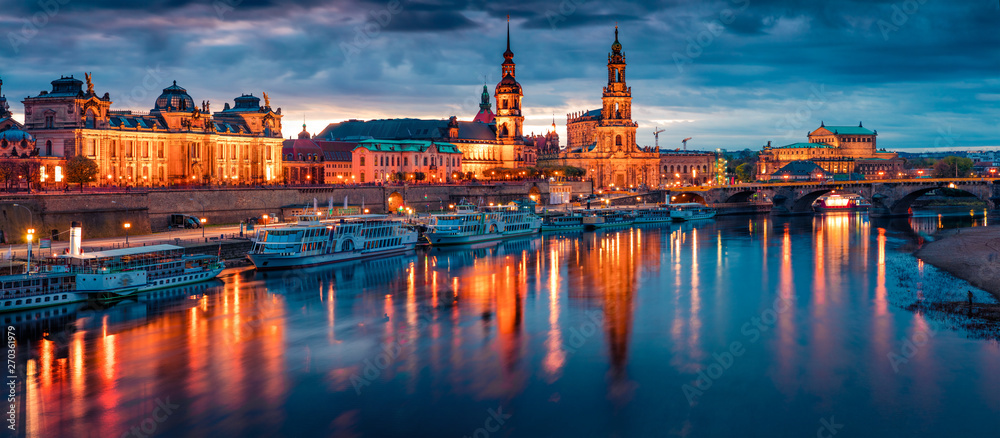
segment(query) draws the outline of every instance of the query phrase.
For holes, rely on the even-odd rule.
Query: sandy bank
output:
[[[970,283],[974,286],[987,291],[1000,299],[1000,227],[977,227],[971,228],[957,229],[933,242],[926,243],[915,255],[926,262]]]

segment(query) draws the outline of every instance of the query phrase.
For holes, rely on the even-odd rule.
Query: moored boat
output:
[[[258,270],[288,269],[385,256],[415,249],[419,233],[384,215],[361,215],[347,216],[329,221],[321,221],[318,215],[300,215],[296,224],[264,230],[248,254],[248,258]]]
[[[635,214],[629,211],[611,208],[588,210],[583,219],[583,222],[587,229],[595,229],[626,226],[631,226],[635,220]]]
[[[583,222],[584,216],[578,213],[568,213],[570,214],[555,216],[547,216],[542,219],[541,231],[558,231],[581,230],[585,227]]]
[[[634,211],[636,216],[634,223],[637,224],[652,223],[669,222],[672,220],[671,215],[671,209],[667,206],[657,206],[653,207],[639,208]]]
[[[426,235],[431,245],[444,245],[467,244],[527,235],[539,232],[543,220],[534,214],[534,202],[518,202],[505,205],[478,208],[468,204],[457,205],[455,213],[433,215],[429,224],[430,231]]]
[[[699,203],[681,203],[677,204],[671,204],[671,219],[678,222],[713,218],[717,214],[716,210]]]
[[[822,196],[813,203],[813,209],[817,212],[857,211],[867,211],[871,206],[870,202],[859,196],[843,196],[839,194],[831,194],[826,196]]]
[[[82,253],[77,243],[71,246],[70,253],[48,260],[27,274],[0,277],[0,312],[14,311],[84,301],[90,298],[101,300],[113,300],[152,290],[201,282],[214,278],[225,268],[216,256],[202,255],[185,255],[182,247],[171,245],[158,245]]]

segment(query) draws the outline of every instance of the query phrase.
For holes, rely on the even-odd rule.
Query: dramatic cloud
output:
[[[641,144],[652,144],[653,126],[667,128],[660,145],[676,148],[683,137],[694,137],[692,147],[739,149],[801,141],[818,123],[863,125],[880,131],[880,144],[892,148],[1000,146],[1000,8],[995,0],[976,0],[959,4],[935,0],[814,2],[781,0],[651,1],[629,2],[580,0],[508,2],[437,0],[343,1],[220,0],[121,1],[45,0],[38,2],[6,2],[0,12],[0,78],[16,113],[22,110],[16,101],[50,87],[48,82],[62,75],[94,73],[97,92],[110,92],[116,107],[149,109],[160,90],[176,80],[198,100],[211,100],[215,109],[243,93],[268,92],[285,115],[285,136],[294,135],[302,118],[314,133],[330,122],[351,118],[409,117],[470,119],[476,112],[483,83],[492,90],[498,80],[509,14],[518,78],[525,90],[526,131],[543,131],[554,117],[561,127],[568,112],[598,107],[615,23],[625,49]]]

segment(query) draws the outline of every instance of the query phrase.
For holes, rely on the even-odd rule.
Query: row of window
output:
[[[40,303],[45,302],[56,301],[60,301],[60,294],[54,296],[44,296],[44,302],[42,297],[34,298],[35,299],[29,298],[25,300],[8,300],[4,302],[4,307],[9,307],[13,305],[15,306],[19,305],[26,304]],[[61,297],[62,300],[67,300],[69,295],[63,294]]]
[[[708,166],[706,165],[691,165],[690,167],[687,165],[674,165],[666,166],[666,164],[663,168],[664,172],[675,173],[689,173],[689,170],[694,171],[707,172]]]
[[[417,155],[414,160],[414,165],[418,165],[422,157],[423,166],[432,166],[434,165],[445,166],[446,160],[453,167],[458,166],[458,157],[452,157],[448,159],[442,156],[438,157],[429,157]],[[376,166],[398,166],[400,161],[398,156],[374,156]],[[359,166],[366,166],[366,155],[359,155]],[[409,166],[409,157],[402,157],[402,166]]]

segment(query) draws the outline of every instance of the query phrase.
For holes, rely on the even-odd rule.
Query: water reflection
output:
[[[962,214],[879,221],[855,214],[794,218],[740,218],[594,232],[559,233],[466,247],[434,248],[396,257],[282,273],[237,272],[217,283],[145,296],[104,309],[83,305],[1,316],[18,330],[26,371],[27,432],[43,436],[118,436],[150,416],[158,401],[168,397],[182,408],[158,425],[155,436],[417,436],[468,435],[481,425],[488,409],[499,406],[515,415],[498,436],[645,436],[656,430],[691,436],[738,435],[750,429],[767,436],[801,436],[814,433],[818,420],[833,415],[870,427],[854,429],[856,435],[947,433],[950,418],[969,418],[968,425],[988,424],[1000,396],[974,383],[1000,364],[1000,354],[989,343],[964,341],[958,332],[939,331],[901,367],[893,368],[886,355],[900,350],[900,342],[934,329],[934,321],[891,305],[893,294],[923,293],[900,291],[888,262],[901,247],[940,227],[986,225],[985,217]],[[746,349],[692,405],[679,388],[697,381],[736,340]],[[899,412],[923,412],[921,424],[910,425]],[[914,259],[912,268],[922,276],[925,267]]]

